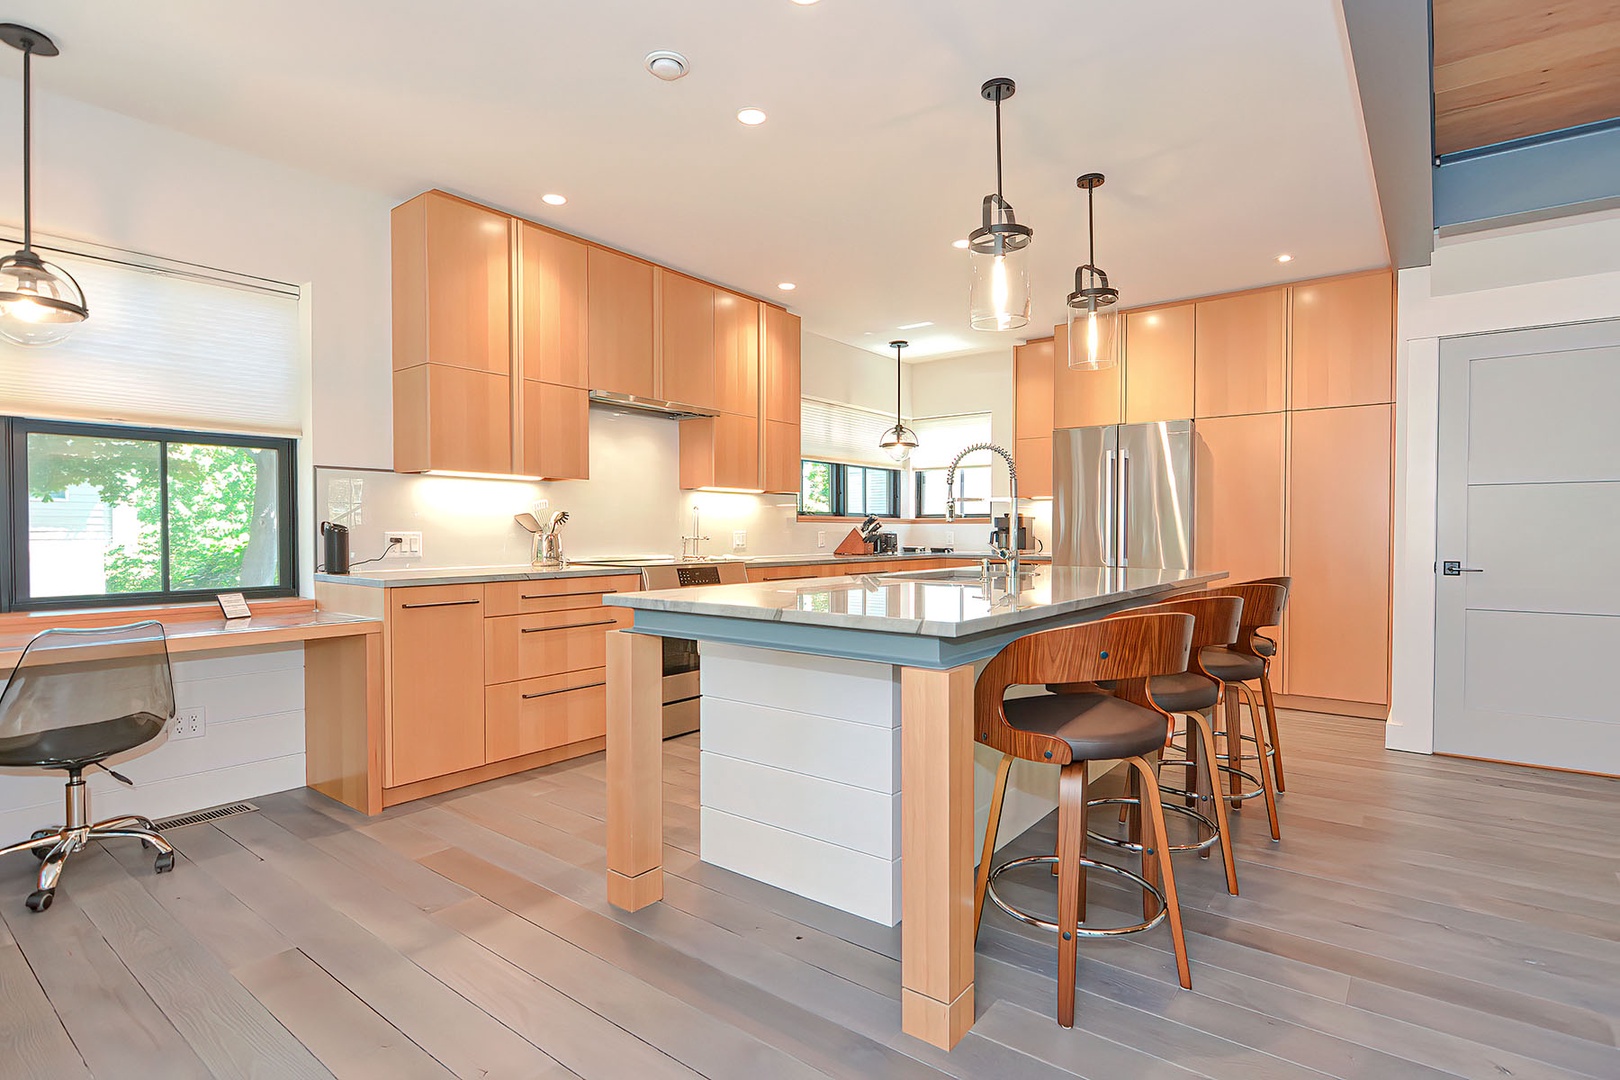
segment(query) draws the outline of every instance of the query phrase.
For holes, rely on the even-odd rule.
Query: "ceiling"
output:
[[[6,16],[54,35],[64,55],[36,65],[37,86],[399,198],[437,186],[789,305],[813,332],[879,351],[899,332],[913,340],[912,359],[984,350],[1050,332],[1084,254],[1084,200],[1074,177],[1095,169],[1109,178],[1098,192],[1097,257],[1130,306],[1386,264],[1387,258],[1339,5],[1331,0],[1170,0],[1128,4],[1073,0],[826,0],[808,7],[783,0],[595,0],[591,2],[282,0],[272,6],[188,0],[73,5],[34,0],[7,4]],[[1034,319],[1024,332],[985,335],[966,328],[968,259],[949,245],[976,225],[980,199],[994,184],[993,107],[978,96],[981,81],[1005,74],[1019,87],[1004,109],[1007,198],[1033,230]],[[690,58],[691,74],[674,84],[655,80],[641,64],[651,49],[676,49]],[[764,108],[770,120],[750,129],[734,118],[743,105]],[[569,197],[563,208],[541,202],[548,191]]]
[[[1620,116],[1620,0],[1433,0],[1434,133],[1436,153],[1447,154]]]

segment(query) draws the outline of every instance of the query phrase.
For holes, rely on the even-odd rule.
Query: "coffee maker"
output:
[[[991,534],[990,543],[993,548],[1021,551],[1029,550],[1029,537],[1030,519],[1025,515],[1017,515],[1016,520],[1016,544],[1009,542],[1009,515],[1000,515],[994,519],[994,528]]]

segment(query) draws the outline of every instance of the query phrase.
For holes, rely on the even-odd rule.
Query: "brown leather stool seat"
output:
[[[1008,723],[1017,730],[1055,737],[1069,744],[1075,760],[1117,760],[1145,755],[1163,747],[1167,736],[1167,725],[1162,715],[1106,693],[1074,693],[1012,699],[1005,702],[1004,711]]]
[[[1220,688],[1218,683],[1196,672],[1189,672],[1154,677],[1148,680],[1149,693],[1157,706],[1170,713],[1200,712],[1214,706],[1219,700]],[[1113,691],[1117,684],[1111,680],[1092,684],[1051,684],[1046,688],[1054,694],[1085,694],[1096,690]]]
[[[1226,683],[1246,682],[1259,679],[1265,671],[1265,660],[1261,657],[1232,651],[1222,648],[1205,648],[1199,655],[1203,666],[1211,675]]]
[[[1277,644],[1275,640],[1258,634],[1253,637],[1252,642],[1255,653],[1268,659],[1274,657],[1277,651]]]

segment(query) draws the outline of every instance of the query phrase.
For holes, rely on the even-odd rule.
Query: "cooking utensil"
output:
[[[521,513],[516,515],[514,519],[517,523],[528,531],[534,534],[539,534],[543,528],[540,522],[530,513]]]

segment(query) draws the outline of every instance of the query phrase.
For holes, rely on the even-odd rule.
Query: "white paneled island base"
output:
[[[891,927],[901,919],[901,849],[900,668],[892,664],[801,654],[708,642],[702,644],[701,858],[707,862]],[[1005,844],[1044,817],[1055,804],[1055,770],[1031,765],[1015,775],[998,837]],[[982,833],[997,754],[975,748],[975,830]]]

